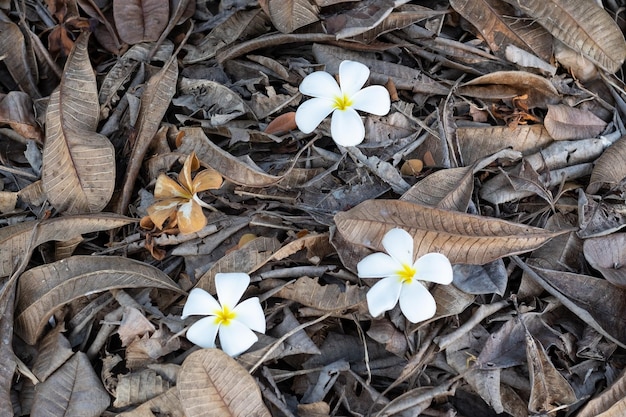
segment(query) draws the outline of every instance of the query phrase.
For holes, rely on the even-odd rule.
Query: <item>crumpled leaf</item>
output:
[[[8,58],[1,61],[7,68],[11,76],[23,92],[27,93],[31,98],[40,98],[41,94],[38,89],[37,85],[38,69],[33,56],[29,56],[24,36],[18,25],[10,21],[0,20],[0,33],[3,33],[0,37],[0,57],[4,56]]]
[[[177,387],[181,403],[187,417],[272,417],[269,411],[264,405],[258,385],[251,375],[235,360],[219,349],[203,349],[191,353],[184,361],[177,380]]]
[[[20,276],[18,287],[19,292],[16,307],[16,325],[15,330],[28,344],[35,344],[55,310],[74,299],[91,294],[117,288],[155,287],[180,292],[180,288],[162,271],[150,265],[124,257],[100,256],[74,256],[63,260],[30,269]]]
[[[33,112],[33,103],[31,97],[27,93],[16,91],[10,91],[8,94],[0,96],[0,124],[8,124],[14,130],[22,136],[28,139],[32,139],[42,144],[43,133],[38,125]]]
[[[403,201],[382,199],[365,201],[349,211],[339,213],[335,216],[336,230],[355,246],[363,246],[376,251],[383,251],[381,240],[385,233],[393,227],[401,227],[414,237],[414,256],[421,256],[429,252],[440,252],[446,255],[452,263],[483,264],[508,255],[530,251],[542,245],[551,238],[567,231],[552,232],[542,229],[492,218],[439,209]],[[354,249],[337,248],[340,254],[344,251]]]
[[[621,66],[626,56],[626,42],[621,30],[610,15],[594,1],[582,0],[504,0],[529,16],[535,21],[544,27],[556,38],[571,48],[581,53],[602,68],[612,73],[616,72]]]
[[[626,159],[626,136],[619,139],[610,146],[605,151],[595,162],[587,190],[588,193],[593,194],[598,192],[603,185],[614,186],[620,183],[626,176],[626,164],[623,163]]]
[[[38,385],[35,391],[35,397],[31,415],[66,416],[73,416],[96,417],[106,410],[110,402],[109,396],[89,361],[86,354],[79,351],[44,382]]]
[[[585,257],[592,267],[599,271],[610,283],[626,289],[626,233],[615,233],[607,236],[598,237],[586,239],[583,244],[583,251]]]
[[[606,122],[587,110],[575,108],[565,105],[548,105],[548,111],[544,120],[545,127],[549,134],[556,140],[570,140],[592,138],[600,134],[606,126]]]
[[[91,66],[87,49],[89,33],[84,31],[78,38],[73,49],[68,58],[59,88],[51,94],[46,114],[46,141],[43,154],[42,181],[49,201],[57,210],[70,214],[101,211],[108,203],[112,195],[115,183],[115,161],[114,148],[108,138],[96,132],[99,119],[99,110],[97,88],[95,74]]]
[[[469,265],[459,264],[453,266],[454,276],[454,285],[461,290],[470,294],[488,294],[495,293],[503,296],[508,282],[508,273],[502,260],[500,259],[484,265]]]
[[[67,241],[79,235],[121,227],[137,221],[131,218],[108,213],[101,213],[96,215],[79,215],[58,217],[41,221],[34,221],[24,222],[0,228],[0,277],[9,276],[13,271],[19,262],[29,258],[32,251],[41,244],[50,241]]]

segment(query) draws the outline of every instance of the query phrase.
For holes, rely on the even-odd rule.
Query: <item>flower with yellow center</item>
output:
[[[231,356],[236,356],[244,352],[259,339],[253,331],[264,333],[266,328],[264,312],[257,297],[250,298],[238,303],[250,282],[250,277],[244,273],[218,273],[215,277],[216,289],[219,301],[206,291],[196,288],[191,291],[183,309],[182,318],[194,315],[202,315],[206,316],[190,326],[186,333],[186,338],[195,344],[204,348],[214,348],[216,339],[219,333],[219,339],[222,350]]]
[[[378,85],[374,85],[362,88],[368,79],[370,72],[366,66],[358,62],[350,61],[343,61],[339,67],[339,85],[329,73],[322,71],[313,72],[304,78],[299,88],[300,93],[313,97],[299,106],[296,112],[295,120],[298,127],[304,133],[311,133],[328,115],[332,113],[331,126],[331,136],[336,143],[343,146],[354,146],[359,144],[363,141],[365,134],[364,124],[356,110],[381,116],[387,114],[390,109],[390,95],[385,87]]]
[[[191,172],[197,170],[200,166],[199,160],[193,152],[186,159],[182,169],[178,175],[178,183],[163,173],[158,177],[155,187],[154,196],[157,201],[147,209],[149,217],[157,228],[162,229],[165,222],[169,219],[169,226],[177,225],[181,233],[185,234],[199,231],[208,223],[201,208],[212,208],[198,197],[197,193],[211,189],[218,189],[222,183],[222,176],[216,171],[210,168],[199,171],[192,180]]]
[[[438,253],[428,253],[413,262],[413,237],[403,229],[395,228],[387,232],[381,242],[387,253],[380,252],[369,255],[360,261],[357,265],[358,277],[363,278],[383,278],[374,285],[368,292],[366,296],[370,314],[375,317],[393,308],[399,301],[401,311],[410,322],[415,323],[432,318],[436,311],[435,300],[428,290],[420,281],[427,281],[442,284],[451,284],[453,277],[453,271],[450,262],[445,255]]]

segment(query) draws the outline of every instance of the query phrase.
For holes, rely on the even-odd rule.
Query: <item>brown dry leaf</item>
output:
[[[186,153],[195,151],[199,159],[204,162],[217,171],[226,179],[236,184],[251,187],[266,187],[274,184],[280,181],[285,175],[278,176],[267,174],[251,162],[247,163],[237,158],[212,142],[206,135],[201,128],[190,127],[181,129],[185,133],[178,151]]]
[[[169,417],[186,417],[178,396],[178,391],[176,387],[173,387],[162,394],[149,400],[133,410],[119,414],[120,417],[157,417],[165,415]]]
[[[67,61],[60,86],[51,95],[46,114],[46,141],[43,154],[42,178],[45,191],[50,202],[57,210],[70,214],[101,211],[108,203],[112,195],[115,183],[115,161],[114,148],[108,138],[97,133],[99,109],[95,74],[91,66],[87,49],[89,33],[85,32],[79,36]]]
[[[99,378],[89,361],[86,354],[82,352],[78,352],[44,382],[38,385],[35,391],[35,398],[30,415],[97,417],[110,405],[110,399]]]
[[[569,140],[593,138],[600,134],[606,126],[606,122],[599,118],[591,112],[587,110],[575,108],[565,105],[548,105],[548,111],[545,117],[544,122],[545,127],[549,134],[556,140]]]
[[[600,67],[611,73],[617,72],[626,57],[626,43],[620,29],[611,16],[594,1],[584,0],[529,0],[525,1],[513,0],[504,0],[529,16],[535,21],[544,27],[556,38],[571,48],[583,54]]]
[[[215,349],[203,349],[192,353],[186,358],[179,373],[177,384],[179,397],[187,417],[272,417],[269,411],[264,405],[258,385],[249,373],[238,363],[221,350]]]
[[[325,312],[329,311],[346,310],[357,308],[365,302],[365,296],[367,288],[346,284],[345,288],[332,284],[322,285],[318,283],[318,278],[311,278],[306,276],[297,279],[294,283],[284,286],[274,295],[278,297],[297,302],[306,306],[314,308]]]
[[[152,333],[157,329],[140,310],[131,307],[125,306],[123,316],[117,332],[121,342],[122,346],[127,346],[134,340],[143,336],[148,333]]]
[[[230,45],[239,39],[245,39],[251,36],[258,36],[267,31],[268,16],[259,8],[252,8],[245,10],[240,10],[229,16],[226,20],[219,24],[197,44],[186,44],[183,49],[188,53],[183,59],[183,64],[188,64],[200,62],[214,57],[219,50]]]
[[[612,145],[604,151],[604,152],[595,162],[586,192],[592,194],[597,193],[604,184],[610,187],[617,185],[626,178],[626,164],[623,162],[626,161],[626,136],[619,139]]]
[[[169,8],[170,4],[168,0],[113,0],[113,13],[117,30],[121,39],[125,42],[131,45],[142,42],[156,41],[166,27],[169,21]]]
[[[319,20],[318,11],[317,7],[307,0],[267,0],[267,8],[271,21],[278,30],[283,33],[290,33],[300,28]]]
[[[506,46],[513,45],[533,53],[544,60],[549,61],[552,54],[552,36],[544,29],[536,23],[526,21],[517,17],[513,8],[509,5],[503,2],[495,0],[451,0],[450,4],[455,10],[476,27],[491,49],[497,55],[504,58]]]
[[[0,97],[0,124],[7,124],[18,133],[25,138],[32,139],[41,144],[43,141],[43,132],[36,121],[33,109],[33,103],[30,95],[23,92],[11,91],[7,94]]]
[[[296,130],[297,126],[295,120],[295,112],[287,112],[273,119],[267,126],[264,131],[264,133],[271,134],[283,134],[288,132],[292,130]]]
[[[46,334],[38,345],[38,355],[32,367],[33,374],[41,381],[45,381],[49,376],[66,362],[74,353],[68,340],[62,333],[66,331],[64,323],[61,323]]]
[[[170,383],[159,375],[153,369],[145,369],[141,371],[120,375],[116,389],[115,396],[115,400],[113,406],[119,408],[126,407],[134,404],[143,403],[166,392],[170,389]]]
[[[483,264],[508,255],[530,251],[539,247],[554,237],[566,231],[552,232],[542,229],[492,218],[439,209],[403,201],[391,200],[369,200],[348,211],[335,214],[336,229],[353,245],[366,247],[378,251],[383,251],[381,240],[385,233],[394,227],[402,227],[414,237],[414,253],[416,257],[431,252],[440,252],[445,254],[452,263]],[[337,248],[340,253],[354,248]]]
[[[456,131],[456,135],[462,157],[463,163],[467,166],[484,157],[505,148],[510,148],[521,153],[525,156],[539,151],[544,148],[554,140],[542,125],[536,124],[534,125],[518,125],[514,127],[502,126],[476,127],[459,127]]]
[[[626,233],[615,233],[607,236],[585,239],[583,246],[583,251],[586,259],[592,267],[599,271],[609,282],[619,287],[626,288],[626,273],[625,269],[626,259]]]
[[[619,377],[607,388],[597,396],[593,398],[578,412],[577,417],[621,417],[626,411],[626,372],[622,371]]]
[[[474,185],[473,167],[461,167],[440,170],[429,175],[417,183],[401,196],[400,200],[412,202],[448,210],[454,210],[462,212],[466,211],[473,193]]]
[[[29,95],[33,99],[42,97],[37,87],[38,69],[33,56],[28,51],[24,36],[19,27],[13,22],[0,20],[0,33],[3,33],[0,37],[0,57],[8,57],[1,61],[7,68],[11,76],[21,90]]]
[[[162,271],[150,265],[124,257],[94,256],[75,256],[67,259],[33,268],[22,274],[19,281],[19,294],[16,306],[16,331],[28,344],[35,344],[47,324],[49,318],[58,308],[71,301],[80,297],[116,288],[154,287],[179,292],[180,288]]]
[[[13,272],[19,262],[30,257],[30,253],[40,244],[50,241],[67,241],[78,235],[117,228],[136,222],[136,219],[116,215],[108,213],[101,213],[96,215],[81,215],[67,216],[40,221],[34,221],[18,223],[14,225],[0,228],[0,277],[8,276]]]
[[[588,325],[608,339],[622,347],[626,347],[626,290],[617,287],[605,280],[589,276],[567,272],[550,270],[536,267],[531,268],[515,260],[529,276],[551,294],[556,297],[566,307]]]
[[[545,78],[528,72],[520,71],[500,71],[481,76],[459,86],[458,91],[459,94],[479,98],[494,100],[509,100],[518,97],[527,96],[525,102],[528,108],[540,107],[545,108],[547,104],[553,104],[560,100],[559,94],[555,87]]]
[[[159,72],[150,78],[141,96],[141,108],[136,125],[136,134],[124,179],[122,191],[116,206],[116,212],[123,214],[127,212],[128,207],[138,174],[149,146],[157,132],[167,109],[176,91],[176,84],[178,76],[178,64],[176,59],[171,58]]]
[[[552,363],[546,351],[539,341],[534,338],[527,330],[526,333],[526,351],[530,377],[531,387],[531,393],[528,406],[529,411],[533,413],[538,413],[551,412],[556,406],[573,404],[577,400],[576,395],[568,382],[559,372]]]
[[[272,254],[280,248],[280,244],[276,238],[265,237],[261,236],[249,242],[241,248],[230,252],[213,264],[210,269],[199,278],[195,286],[204,290],[212,294],[216,292],[214,279],[216,274],[222,272],[242,272],[251,273],[266,263],[270,258]]]
[[[325,65],[325,71],[334,74],[338,73],[340,63],[344,60],[352,60],[360,62],[368,66],[371,72],[369,82],[372,84],[378,84],[385,85],[390,79],[394,82],[396,89],[408,90],[414,92],[421,92],[429,94],[444,95],[449,95],[449,88],[431,78],[423,72],[411,67],[380,60],[362,53],[345,49],[337,46],[320,44],[315,43],[312,48],[314,54],[317,62]]]

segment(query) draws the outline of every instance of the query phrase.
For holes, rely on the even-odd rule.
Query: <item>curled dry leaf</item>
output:
[[[626,411],[626,372],[622,371],[619,377],[606,389],[598,396],[592,399],[578,412],[577,417],[621,417]]]
[[[446,255],[452,263],[483,264],[508,255],[525,252],[538,248],[552,238],[567,231],[552,232],[542,229],[492,218],[439,209],[403,201],[391,200],[369,200],[348,211],[338,213],[335,217],[336,228],[351,244],[366,247],[376,251],[383,251],[381,241],[386,232],[395,227],[403,228],[414,237],[415,258],[430,252],[440,252]],[[354,248],[337,248],[340,253]]]
[[[540,107],[545,108],[547,104],[555,103],[559,101],[559,94],[555,87],[545,78],[528,72],[520,71],[499,71],[478,77],[460,86],[458,92],[463,95],[493,100],[505,100],[512,99],[516,97],[526,96],[526,105],[530,108]]]
[[[566,105],[548,105],[548,111],[544,120],[545,127],[549,134],[556,140],[569,140],[593,138],[600,134],[606,126],[606,122],[587,110],[574,108]]]
[[[136,219],[107,213],[101,213],[96,215],[82,215],[66,216],[40,221],[24,222],[9,226],[0,228],[0,277],[8,276],[14,271],[18,263],[24,261],[37,246],[50,241],[66,241],[70,240],[78,235],[117,228],[136,222]]]
[[[599,271],[609,282],[619,287],[626,288],[626,233],[615,233],[607,236],[586,239],[583,245],[583,249],[585,257],[592,267]]]
[[[219,349],[203,349],[191,353],[184,361],[177,380],[177,387],[181,403],[187,417],[272,417],[269,411],[264,405],[258,385],[252,376],[235,360]]]
[[[50,316],[60,307],[79,297],[112,289],[151,287],[180,292],[180,288],[162,271],[150,265],[124,257],[94,256],[75,256],[57,262],[30,269],[20,276],[18,287],[19,293],[16,308],[16,324],[15,331],[29,344],[35,344],[47,324]]]
[[[401,196],[401,200],[407,201],[439,208],[464,212],[466,211],[473,193],[473,182],[474,180],[472,167],[461,167],[440,170],[433,173],[415,184],[406,192]]]
[[[594,1],[584,0],[504,0],[526,14],[549,31],[553,36],[571,48],[583,54],[600,67],[612,73],[616,72],[621,66],[626,56],[626,43],[621,30],[610,15]]]
[[[0,124],[7,124],[15,131],[25,138],[32,139],[41,144],[43,138],[43,134],[35,118],[31,96],[24,92],[15,91],[11,91],[7,94],[0,97]]]
[[[491,49],[496,55],[503,57],[505,53],[505,47],[512,45],[533,53],[544,60],[549,60],[552,53],[551,46],[552,36],[543,28],[535,22],[529,22],[515,16],[515,12],[511,6],[498,0],[451,0],[450,4],[455,10],[476,27]]]
[[[51,94],[46,114],[46,141],[44,149],[42,174],[43,186],[50,202],[57,210],[71,214],[101,211],[108,203],[112,195],[115,183],[115,158],[113,145],[106,137],[97,133],[99,109],[95,74],[91,66],[87,49],[89,35],[86,31],[80,35],[67,61],[59,88]]]
[[[10,74],[21,90],[33,98],[40,98],[41,95],[37,87],[37,66],[34,57],[27,49],[23,33],[15,23],[8,21],[0,21],[0,52],[0,57],[8,58],[2,60]]]
[[[96,417],[106,410],[110,402],[109,395],[102,385],[99,377],[95,372],[86,354],[82,352],[77,352],[60,368],[45,381],[37,386],[31,415]]]
[[[626,164],[623,162],[626,161],[626,136],[619,139],[612,145],[596,160],[587,189],[587,193],[597,193],[604,184],[606,184],[612,187],[618,184],[626,178]]]
[[[170,2],[167,0],[113,0],[113,13],[117,30],[121,39],[125,42],[132,45],[141,42],[156,41],[159,37],[167,25],[169,20],[169,10]]]

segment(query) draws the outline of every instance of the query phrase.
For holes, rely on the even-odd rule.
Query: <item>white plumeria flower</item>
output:
[[[244,273],[218,273],[215,277],[215,283],[219,302],[210,294],[202,289],[196,288],[191,291],[183,309],[182,319],[192,315],[203,315],[208,316],[199,320],[188,328],[186,335],[188,340],[204,348],[215,348],[215,337],[219,334],[220,344],[223,351],[234,357],[249,349],[258,339],[253,330],[260,333],[265,333],[266,327],[264,312],[257,297],[247,299],[237,305],[250,282],[250,277]]]
[[[354,146],[359,144],[363,141],[365,134],[364,124],[357,112],[359,110],[381,116],[387,114],[390,109],[390,95],[386,88],[380,85],[374,85],[361,89],[369,77],[370,72],[367,66],[358,62],[350,61],[342,61],[339,67],[339,85],[331,75],[323,71],[314,72],[305,77],[299,87],[300,93],[314,97],[300,105],[296,112],[295,120],[298,127],[304,133],[311,133],[328,115],[332,113],[331,126],[331,136],[336,143],[343,146]]]
[[[436,311],[436,306],[434,298],[420,281],[427,281],[442,284],[451,284],[453,277],[453,270],[450,262],[445,255],[438,253],[429,253],[419,258],[413,263],[413,237],[403,229],[395,228],[387,232],[383,238],[382,244],[387,253],[378,252],[367,256],[357,264],[358,276],[362,278],[383,278],[370,289],[366,296],[370,314],[375,317],[393,308],[399,300],[401,311],[411,323],[416,323],[433,317]]]

